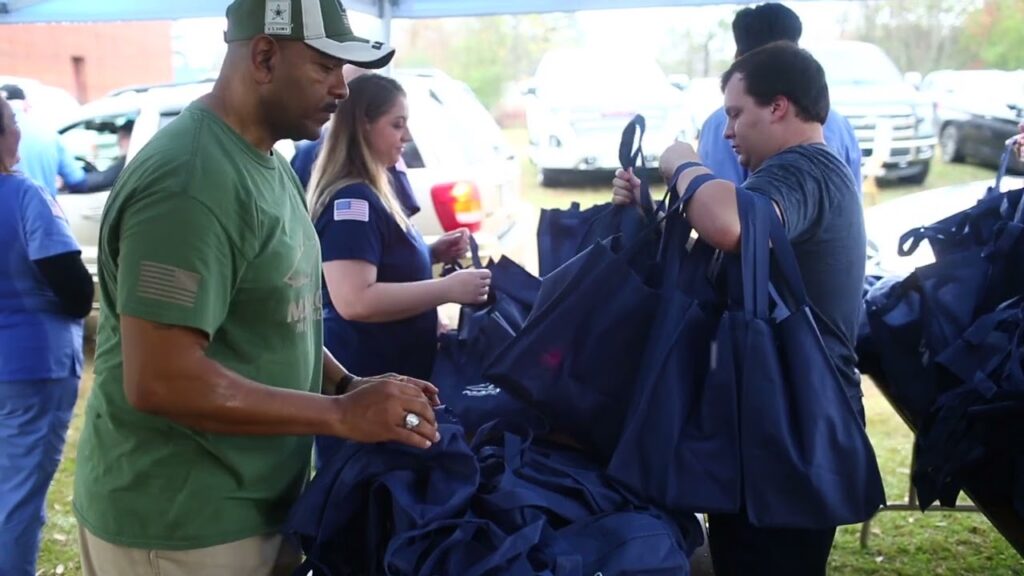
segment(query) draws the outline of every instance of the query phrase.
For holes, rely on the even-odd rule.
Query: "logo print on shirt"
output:
[[[137,292],[140,296],[168,303],[181,305],[192,309],[196,301],[202,277],[201,275],[171,266],[149,261],[142,261],[140,265]]]
[[[334,217],[334,221],[355,221],[368,222],[369,218],[369,206],[367,201],[362,199],[339,199],[334,202],[334,208],[333,213]]]
[[[287,322],[293,325],[297,333],[303,333],[307,331],[314,321],[320,321],[323,317],[323,306],[322,293],[319,287],[319,282],[312,286],[293,296],[287,310]],[[283,282],[297,291],[314,283],[315,274],[306,262],[304,257],[315,248],[317,240],[307,235],[296,252],[294,264],[288,274],[284,277]],[[318,271],[319,258],[317,258],[316,270]]]
[[[283,281],[293,288],[298,288],[306,285],[312,280],[313,276],[312,272],[308,270],[304,264],[303,259],[307,246],[311,242],[307,241],[301,244],[296,254],[295,261],[291,269],[285,277]]]
[[[291,34],[292,30],[292,23],[291,0],[268,0],[266,4],[265,23],[265,34]]]

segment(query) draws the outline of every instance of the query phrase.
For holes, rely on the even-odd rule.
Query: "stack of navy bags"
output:
[[[637,497],[674,514],[745,511],[757,526],[820,529],[869,519],[885,499],[873,449],[819,336],[789,243],[773,210],[765,211],[768,200],[739,189],[746,217],[742,257],[721,255],[699,240],[691,241],[691,230],[679,211],[699,186],[698,181],[679,199],[672,184],[663,205],[638,233],[600,238],[542,280],[537,302],[521,331],[485,367],[486,378],[532,405],[548,420],[554,432],[572,439]],[[634,205],[607,208],[642,215]],[[777,271],[779,283],[768,276]]]
[[[1010,151],[1005,152],[995,184],[976,205],[928,226],[912,229],[901,238],[900,254],[910,254],[924,241],[930,243],[936,262],[919,268],[905,278],[883,278],[868,290],[865,300],[867,327],[859,353],[871,360],[860,368],[878,382],[916,431],[914,480],[923,510],[937,500],[946,506],[953,505],[967,478],[982,467],[996,465],[999,472],[980,480],[976,488],[989,493],[1012,491],[1019,516],[1024,517],[1024,461],[1017,443],[1007,441],[1020,435],[1019,415],[1024,413],[1024,379],[1020,362],[1022,342],[1021,299],[1024,294],[1024,189],[1001,193],[999,187]]]
[[[688,575],[688,557],[703,539],[695,517],[674,520],[641,504],[614,486],[593,462],[574,451],[536,440],[526,427],[495,422],[480,430],[471,446],[466,443],[460,426],[449,423],[440,425],[442,439],[426,452],[393,444],[369,445],[349,443],[321,469],[291,513],[286,531],[298,538],[307,559],[295,574],[323,576],[364,575],[556,576],[611,575]]]

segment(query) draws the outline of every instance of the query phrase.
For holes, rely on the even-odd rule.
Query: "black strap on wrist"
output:
[[[674,188],[684,172],[692,168],[699,167],[704,167],[704,165],[699,162],[693,161],[688,161],[677,166],[669,183],[669,188]]]

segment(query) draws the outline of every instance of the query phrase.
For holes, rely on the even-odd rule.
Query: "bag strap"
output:
[[[993,187],[989,189],[988,196],[1001,193],[1001,184],[1003,179],[1006,175],[1011,158],[1013,154],[1015,145],[1020,137],[1018,134],[1006,140]]]
[[[479,252],[479,246],[474,236],[470,233],[469,238],[469,244],[472,268],[479,269],[484,268]],[[457,261],[443,265],[441,272],[442,277],[447,276],[455,272],[467,268],[462,263]]]
[[[653,204],[645,174],[646,164],[642,147],[643,139],[646,129],[646,121],[642,115],[636,114],[624,129],[620,140],[619,155],[620,164],[624,170],[634,169],[634,174],[641,180],[640,201],[641,209],[647,217],[653,216]],[[636,168],[642,168],[638,174]]]
[[[740,250],[741,272],[744,312],[755,318],[766,319],[768,315],[768,303],[770,287],[769,244],[769,223],[765,218],[758,199],[754,194],[741,187],[736,187],[737,206],[741,227]]]

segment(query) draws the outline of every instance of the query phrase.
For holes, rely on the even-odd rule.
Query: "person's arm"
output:
[[[720,250],[734,252],[739,250],[740,226],[735,185],[726,180],[714,179],[702,184],[686,206],[686,218],[704,241]],[[667,148],[660,161],[660,170],[666,181],[670,181],[677,167],[687,162],[699,163],[699,157],[689,144],[678,142]],[[613,202],[623,204],[637,201],[641,182],[632,173],[619,170],[613,182]],[[680,196],[684,194],[691,181],[699,175],[712,173],[709,169],[700,164],[683,171],[678,180],[676,188]]]
[[[117,179],[123,170],[126,164],[126,158],[122,157],[113,163],[105,170],[86,174],[84,183],[79,191],[88,192],[94,192],[108,190],[112,189]]]
[[[83,318],[91,312],[94,294],[94,287],[91,275],[82,262],[80,249],[72,234],[59,204],[48,192],[26,179],[19,191],[23,239],[28,256],[58,300],[62,313],[74,318]]]
[[[490,271],[470,269],[458,271],[446,277],[415,282],[393,283],[377,282],[377,267],[368,261],[360,260],[333,260],[325,263],[323,267],[324,277],[333,307],[347,320],[359,322],[389,322],[412,317],[446,303],[478,304],[486,301],[490,283]]]
[[[82,261],[80,252],[76,250],[62,253],[34,260],[34,264],[57,298],[60,304],[62,313],[73,318],[84,318],[91,313],[94,296],[94,288],[93,279]]]
[[[59,137],[56,140],[58,160],[58,174],[61,178],[66,189],[70,192],[82,192],[86,191],[86,173],[70,153],[65,148]]]
[[[391,239],[398,235],[404,235],[373,189],[361,182],[342,188],[318,217],[316,225],[320,239],[323,262],[323,272],[331,303],[346,320],[361,322],[388,322],[409,318],[449,302],[472,304],[484,302],[490,281],[490,272],[486,270],[462,270],[444,278],[400,283],[378,282],[377,271],[391,242],[406,242],[405,238]]]
[[[124,386],[128,403],[139,411],[166,418],[203,432],[230,435],[329,435],[365,442],[398,441],[425,448],[437,439],[436,422],[427,394],[436,392],[430,384],[412,379],[383,380],[341,396],[327,396],[272,387],[247,379],[206,356],[209,338],[204,332],[187,327],[165,325],[129,316],[121,316]],[[410,412],[419,415],[423,423],[412,432],[401,426],[406,414]]]

